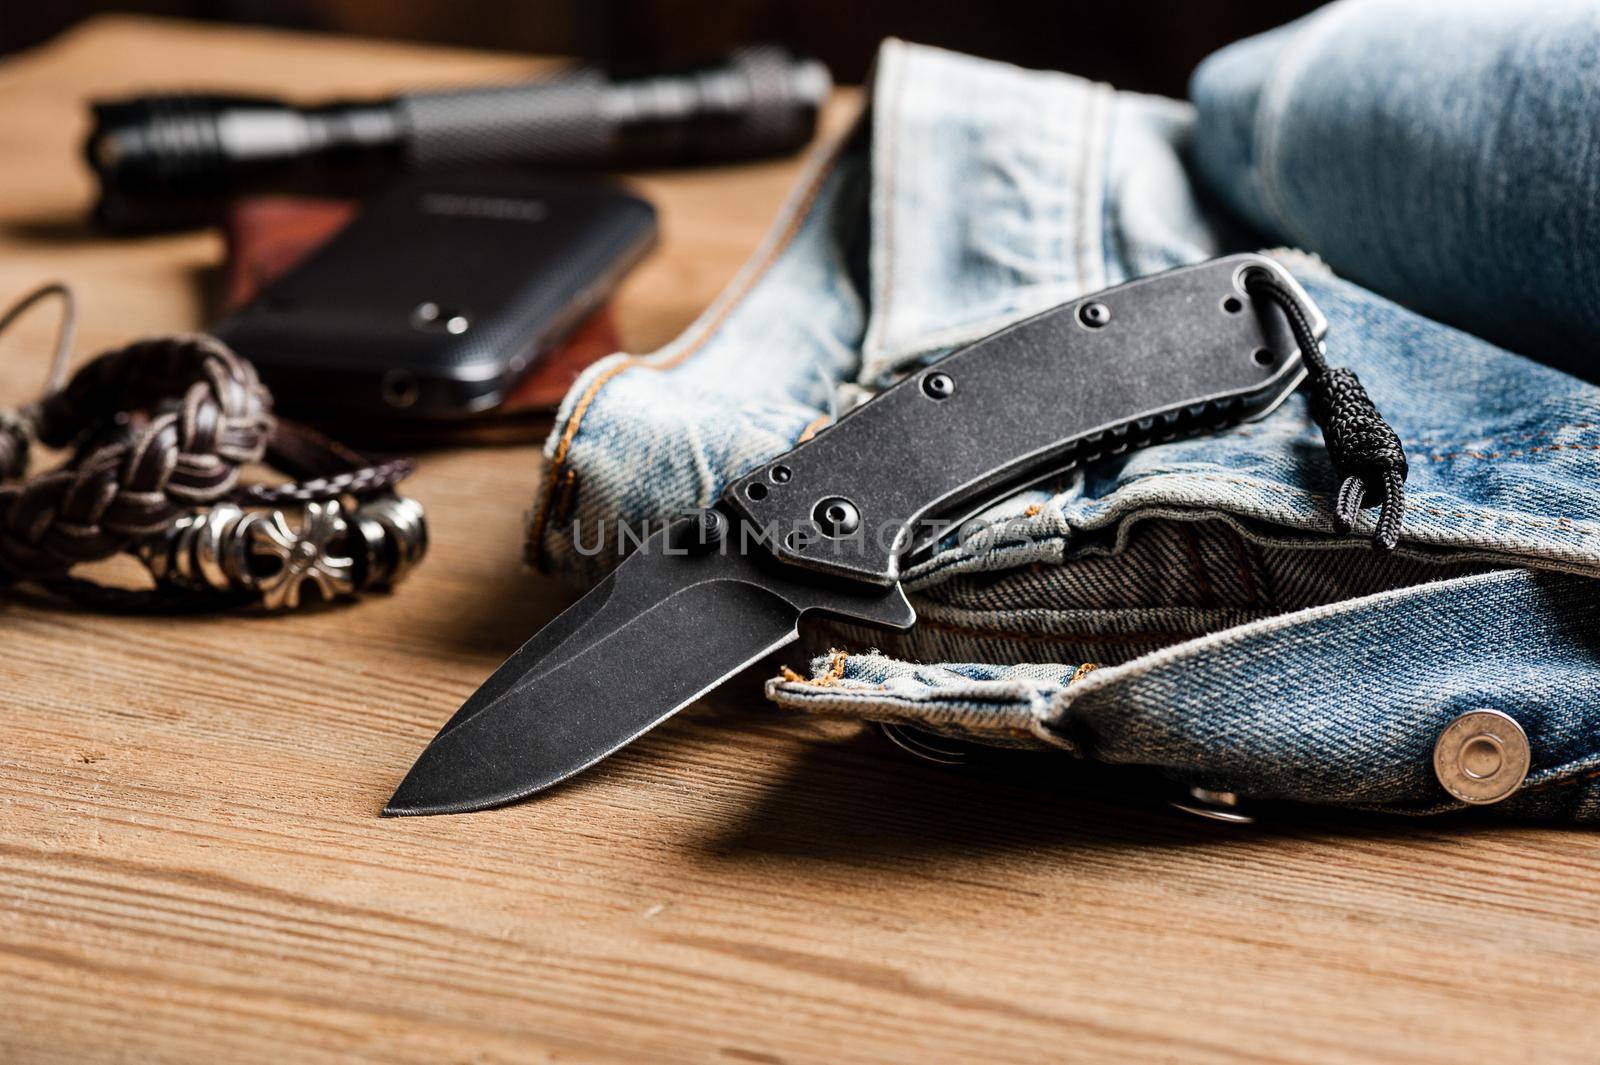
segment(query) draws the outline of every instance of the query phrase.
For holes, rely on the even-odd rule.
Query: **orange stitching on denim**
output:
[[[1099,663],[1085,663],[1080,665],[1067,682],[1069,686],[1074,683],[1080,680],[1088,674],[1101,667]]]
[[[535,566],[539,560],[539,544],[536,535],[544,530],[544,512],[549,510],[558,522],[563,522],[571,516],[575,502],[576,472],[569,469],[560,477],[556,477],[556,471],[552,469],[550,476],[552,481],[558,480],[562,481],[559,499],[555,499],[555,490],[553,486],[541,492],[542,507],[541,511],[527,513],[523,552],[524,565]]]
[[[1550,437],[1563,430],[1586,430],[1600,427],[1600,423],[1585,422],[1557,426],[1546,429],[1511,436],[1491,437],[1504,443],[1513,443]],[[1442,434],[1422,438],[1428,440],[1437,441],[1441,439]]]
[[[1442,454],[1425,456],[1428,461],[1438,462],[1461,457],[1476,459],[1498,459],[1523,456],[1547,452],[1573,450],[1600,451],[1600,444],[1555,444],[1546,446],[1501,452],[1480,452],[1469,450],[1461,450]]]
[[[830,414],[822,414],[806,425],[797,439],[796,444],[804,443],[809,440],[819,431],[831,423],[832,419]]]
[[[762,260],[748,273],[713,319],[706,324],[698,337],[669,359],[653,362],[639,356],[629,356],[592,381],[575,406],[552,458],[540,507],[529,535],[528,561],[535,564],[542,554],[543,534],[549,518],[557,479],[583,419],[601,389],[620,373],[637,366],[660,372],[678,366],[701,349],[748,296],[757,282],[761,280],[797,236],[844,148],[854,136],[853,123],[851,129],[837,138],[818,167],[812,184],[796,207],[788,223]]]
[[[1501,443],[1521,443],[1526,440],[1543,440],[1565,430],[1600,429],[1600,422],[1574,422],[1569,425],[1558,425],[1531,433],[1518,433],[1513,437],[1489,437]],[[1422,443],[1429,443],[1435,448],[1454,445],[1456,438],[1446,437],[1445,433],[1426,433],[1426,435],[1411,435],[1405,443],[1422,447]],[[1242,437],[1266,437],[1267,433],[1260,429],[1254,429],[1248,425],[1235,425],[1234,429],[1226,430]],[[1313,427],[1300,434],[1314,441],[1317,436],[1317,429]],[[1523,454],[1516,450],[1514,454]]]
[[[1141,645],[1161,642],[1174,643],[1198,638],[1199,633],[1159,631],[1155,630],[1142,633],[1068,633],[1058,634],[1025,632],[995,628],[986,629],[957,625],[923,617],[916,622],[917,628],[930,628],[953,635],[994,640],[1007,640],[1055,645],[1071,645],[1089,643],[1120,645]]]
[[[1441,510],[1408,502],[1407,509],[1445,516],[1484,521],[1489,523],[1502,522],[1525,525],[1541,528],[1556,528],[1581,532],[1587,536],[1600,534],[1589,530],[1600,528],[1591,522],[1559,516],[1546,520],[1481,511],[1469,512]],[[1210,480],[1258,490],[1267,482],[1253,481],[1216,474],[1186,473],[1178,474],[1150,474],[1128,481],[1122,488],[1159,476],[1176,476],[1192,480]],[[1283,486],[1267,485],[1274,489]]]
[[[843,678],[849,656],[849,652],[832,648],[829,667],[823,675],[815,678],[807,678],[786,666],[780,668],[785,681],[818,687],[830,687]]]
[[[565,521],[572,515],[575,502],[577,475],[575,470],[567,469],[564,474],[562,490],[556,506],[559,516],[558,520]]]

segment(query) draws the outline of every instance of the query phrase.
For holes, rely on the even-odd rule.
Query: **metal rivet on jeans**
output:
[[[1255,822],[1254,816],[1239,809],[1240,798],[1232,791],[1191,787],[1183,799],[1169,800],[1169,804],[1177,809],[1201,818],[1235,824],[1247,824]]]
[[[1461,714],[1445,727],[1436,741],[1433,757],[1434,769],[1440,783],[1455,799],[1472,804],[1492,804],[1506,799],[1516,791],[1529,773],[1531,754],[1526,734],[1514,718],[1498,710],[1482,709]]]

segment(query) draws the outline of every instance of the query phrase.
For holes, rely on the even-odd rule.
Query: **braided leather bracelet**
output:
[[[61,297],[65,311],[50,382],[41,401],[0,414],[0,587],[28,582],[85,604],[114,610],[201,609],[260,602],[270,609],[298,606],[308,585],[327,599],[394,584],[419,562],[427,547],[426,526],[420,505],[391,491],[413,468],[407,459],[375,464],[320,434],[271,416],[271,398],[252,366],[213,337],[193,333],[142,341],[98,356],[61,385],[74,326],[72,294],[62,285],[47,285],[21,300],[0,318],[0,332],[31,306],[50,295]],[[141,559],[155,580],[151,589],[127,589],[78,578],[71,570],[124,552]],[[71,458],[55,468],[24,481],[33,444],[71,451]],[[271,486],[239,483],[243,467],[265,461],[299,480]]]

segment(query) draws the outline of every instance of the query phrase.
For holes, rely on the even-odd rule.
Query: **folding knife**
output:
[[[501,805],[533,795],[602,760],[755,661],[796,639],[799,618],[814,614],[904,631],[916,617],[898,582],[903,558],[925,542],[933,520],[967,515],[1053,473],[1135,447],[1203,433],[1267,414],[1305,377],[1299,350],[1280,310],[1245,293],[1246,272],[1267,270],[1299,295],[1319,338],[1327,325],[1291,276],[1270,258],[1240,254],[1135,280],[1021,320],[907,376],[802,444],[733,480],[715,505],[658,530],[600,585],[538,632],[474,693],[424,750],[383,812],[387,815],[459,813]]]

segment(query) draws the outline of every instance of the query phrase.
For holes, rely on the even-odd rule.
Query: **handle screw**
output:
[[[1084,304],[1079,308],[1078,315],[1080,322],[1085,326],[1092,329],[1097,329],[1109,324],[1111,317],[1110,307],[1099,301],[1091,301]]]
[[[819,502],[813,512],[813,519],[824,535],[831,537],[847,536],[855,532],[860,526],[860,512],[854,503],[842,497],[830,497]]]
[[[948,374],[941,372],[933,372],[924,377],[922,383],[922,389],[929,398],[936,400],[943,400],[952,395],[955,389],[955,382]]]

